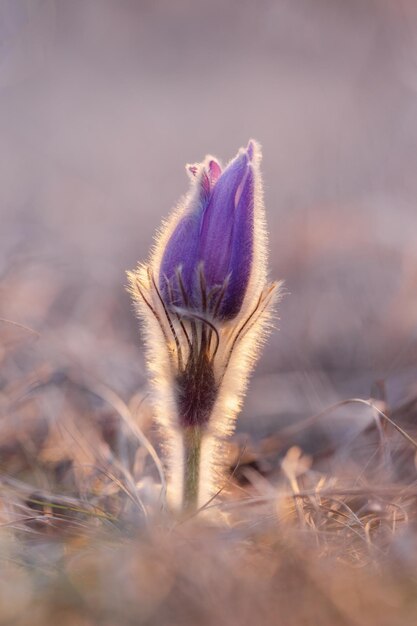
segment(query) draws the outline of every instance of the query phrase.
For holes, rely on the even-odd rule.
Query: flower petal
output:
[[[210,196],[210,181],[206,169],[201,163],[188,169],[195,177],[193,184],[195,192],[191,194],[188,204],[173,231],[165,247],[159,270],[159,284],[163,299],[167,302],[179,306],[185,306],[177,276],[178,270],[180,272],[185,291],[189,296],[190,303],[193,299],[194,286],[198,262],[199,244],[199,236],[202,218]],[[194,173],[194,167],[198,170]]]
[[[232,319],[237,315],[241,308],[249,281],[253,259],[254,235],[254,174],[253,167],[249,165],[246,176],[236,196],[237,202],[235,212],[234,226],[228,272],[230,277],[228,286],[219,309],[219,317],[226,319]]]
[[[211,186],[214,186],[220,176],[222,172],[221,166],[220,165],[215,159],[211,159],[208,166],[209,175]]]
[[[248,156],[245,152],[238,155],[223,172],[216,182],[201,222],[199,260],[203,261],[206,281],[209,286],[223,283],[228,273],[235,217],[235,196],[240,184],[246,173],[248,164]]]

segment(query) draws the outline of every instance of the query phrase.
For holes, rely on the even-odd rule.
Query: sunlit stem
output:
[[[197,426],[187,426],[183,432],[184,458],[184,468],[182,505],[184,510],[195,510],[198,505],[199,494],[200,472],[201,456],[202,436],[203,436],[201,427]]]

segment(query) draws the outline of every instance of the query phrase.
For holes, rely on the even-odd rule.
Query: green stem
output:
[[[198,505],[200,473],[202,434],[202,429],[197,426],[189,426],[184,431],[184,468],[183,491],[183,510],[195,510]]]

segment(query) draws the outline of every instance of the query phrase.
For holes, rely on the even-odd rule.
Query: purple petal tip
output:
[[[198,172],[198,164],[188,164],[186,167],[187,171],[193,176],[196,176]]]
[[[216,160],[212,159],[209,163],[209,174],[211,183],[213,186],[220,176],[222,171],[220,165]]]
[[[247,149],[246,150],[250,161],[252,161],[255,155],[255,151],[256,149],[255,144],[253,140],[250,140],[248,143]]]

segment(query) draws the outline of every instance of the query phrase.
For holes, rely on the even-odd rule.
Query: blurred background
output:
[[[239,428],[272,430],[279,420],[286,421],[321,410],[340,397],[380,395],[392,406],[416,392],[417,238],[417,6],[414,0],[211,0],[0,0],[0,316],[28,326],[41,335],[8,363],[7,377],[40,375],[46,364],[73,366],[92,375],[127,398],[146,385],[142,348],[130,300],[125,290],[125,271],[146,258],[158,226],[189,186],[183,166],[212,152],[226,163],[252,136],[262,143],[266,203],[270,237],[271,277],[286,279],[286,293],[279,310],[279,331],[272,334],[253,380]],[[9,357],[4,341],[0,350],[3,366]],[[28,331],[15,327],[15,343]]]

